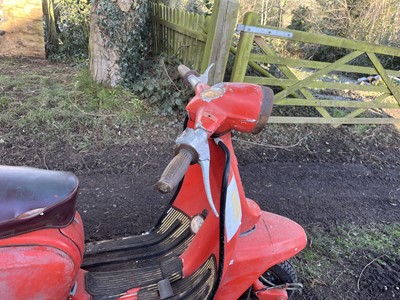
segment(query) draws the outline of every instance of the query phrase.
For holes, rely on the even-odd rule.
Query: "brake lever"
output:
[[[214,66],[216,64],[212,63],[211,63],[204,72],[204,73],[200,75],[199,80],[200,78],[201,82],[203,82],[207,84],[208,84],[209,76],[209,74],[211,70]]]
[[[194,129],[190,128],[186,128],[184,132],[176,139],[176,143],[178,147],[181,145],[189,146],[197,152],[199,158],[198,162],[201,168],[203,181],[207,199],[210,206],[213,212],[218,219],[219,215],[214,204],[211,191],[210,176],[210,150],[209,148],[207,131],[201,127]]]
[[[219,215],[217,211],[213,201],[211,192],[210,175],[209,176],[210,170],[210,152],[208,147],[208,157],[199,158],[199,163],[201,167],[203,180],[205,190],[208,202],[213,212],[218,219]]]

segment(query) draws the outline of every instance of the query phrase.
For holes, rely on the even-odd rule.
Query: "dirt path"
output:
[[[240,167],[243,182],[248,197],[256,200],[262,209],[286,216],[306,227],[316,223],[327,226],[354,223],[361,225],[373,222],[395,222],[399,220],[400,212],[400,169],[386,169],[382,170],[363,165],[308,164],[300,163],[265,163],[263,164],[250,164]],[[162,196],[155,190],[154,185],[162,171],[164,162],[160,161],[142,169],[139,174],[135,171],[116,174],[108,171],[82,174],[79,176],[81,184],[79,205],[78,209],[83,213],[84,220],[88,228],[86,235],[87,240],[96,240],[128,234],[137,234],[150,228],[157,219],[168,201],[168,196]]]
[[[382,170],[363,165],[313,164],[273,163],[275,164],[251,164],[241,167],[244,184],[247,188],[248,197],[261,198],[259,202],[263,208],[290,217],[304,226],[308,226],[317,222],[326,225],[334,225],[347,224],[353,222],[359,224],[368,224],[372,222],[389,222],[398,221],[400,214],[400,169],[386,169]]]

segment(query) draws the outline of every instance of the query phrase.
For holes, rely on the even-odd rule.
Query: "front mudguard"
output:
[[[220,287],[216,295],[215,299],[238,299],[249,287],[253,285],[264,272],[273,266],[286,260],[294,256],[302,250],[306,246],[307,240],[304,229],[297,223],[287,218],[271,213],[263,212],[253,231],[240,235],[233,257],[230,262],[225,262],[229,265],[226,272],[223,277]]]

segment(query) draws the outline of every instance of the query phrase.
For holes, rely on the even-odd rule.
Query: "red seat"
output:
[[[76,201],[78,186],[78,179],[74,174],[67,172],[44,170],[26,167],[18,167],[0,166],[0,238],[8,237],[14,235],[44,228],[57,227],[65,227],[74,219]]]

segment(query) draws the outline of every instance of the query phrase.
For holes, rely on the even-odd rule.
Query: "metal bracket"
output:
[[[277,37],[287,38],[291,38],[293,37],[293,33],[288,31],[278,30],[266,27],[260,27],[244,25],[242,24],[238,24],[236,29],[236,33],[245,32],[252,33],[260,35],[265,35]]]

